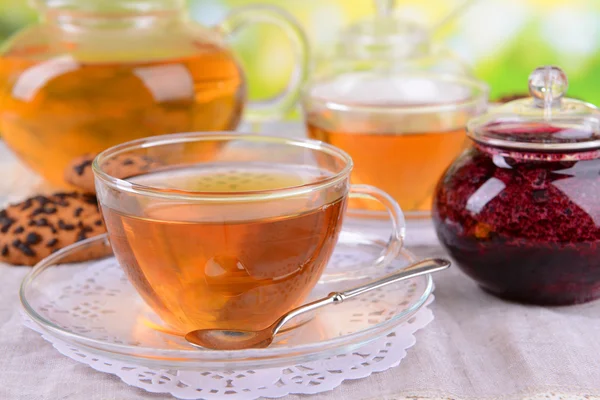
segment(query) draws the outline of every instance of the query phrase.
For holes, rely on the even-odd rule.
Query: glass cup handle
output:
[[[220,28],[229,36],[234,34],[248,25],[255,24],[268,24],[277,26],[282,29],[292,43],[295,55],[295,66],[287,86],[282,92],[272,98],[267,100],[250,102],[246,110],[246,117],[249,121],[258,122],[275,119],[282,116],[294,106],[298,99],[303,85],[308,75],[309,61],[309,45],[303,30],[295,19],[289,14],[283,10],[273,6],[253,5],[238,8],[232,11],[221,24]]]
[[[354,198],[375,200],[382,204],[387,209],[392,225],[392,233],[386,247],[375,261],[375,266],[379,266],[384,267],[390,264],[400,254],[404,241],[406,226],[404,215],[398,203],[388,194],[382,190],[373,186],[359,184],[361,185],[351,185],[349,193],[349,197]]]

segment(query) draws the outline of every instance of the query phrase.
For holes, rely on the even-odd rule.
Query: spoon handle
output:
[[[443,259],[426,259],[413,264],[399,272],[393,273],[375,281],[341,292],[335,292],[331,293],[326,297],[301,306],[289,312],[280,318],[273,326],[273,335],[285,324],[292,319],[300,315],[314,310],[330,304],[338,304],[345,300],[384,286],[393,283],[403,280],[443,270],[447,268],[451,265],[450,261]]]
[[[414,263],[404,270],[390,274],[378,280],[362,285],[358,286],[342,292],[329,294],[333,297],[334,302],[341,302],[345,300],[393,283],[403,280],[443,270],[447,268],[451,265],[450,261],[438,258],[436,259],[427,259]]]

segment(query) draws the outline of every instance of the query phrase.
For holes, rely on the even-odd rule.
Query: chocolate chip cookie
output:
[[[160,164],[146,156],[132,155],[122,155],[106,161],[103,165],[104,170],[110,175],[118,178],[123,179],[138,175],[152,170],[160,166]],[[64,177],[66,182],[87,193],[95,193],[94,177],[91,166],[96,155],[87,154],[76,158],[69,164],[65,171]]]
[[[37,196],[29,198],[20,203],[9,206],[5,209],[0,211],[0,261],[18,265],[33,265],[52,253],[68,245],[106,232],[105,226],[94,195],[82,193],[74,192],[70,193],[58,193],[48,196]],[[81,253],[76,259],[70,259],[69,262],[81,261],[106,255],[106,250],[99,249]]]

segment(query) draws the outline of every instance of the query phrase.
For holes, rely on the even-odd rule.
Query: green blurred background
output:
[[[600,0],[479,0],[443,29],[437,38],[457,53],[473,66],[477,75],[492,86],[492,100],[499,96],[526,92],[527,75],[536,67],[545,64],[557,64],[567,72],[570,82],[569,95],[600,105]],[[341,28],[358,19],[374,13],[375,9],[373,0],[188,0],[192,18],[206,25],[213,25],[219,22],[230,8],[247,4],[266,3],[280,6],[295,16],[306,30],[313,46],[314,56],[324,56]],[[270,35],[267,29],[248,33],[234,42],[249,78],[251,98],[263,98],[278,91],[284,84],[290,72],[293,58],[282,35]],[[397,0],[396,14],[415,19],[427,25],[433,25],[463,0]],[[36,12],[23,0],[0,0],[0,41],[36,19]]]

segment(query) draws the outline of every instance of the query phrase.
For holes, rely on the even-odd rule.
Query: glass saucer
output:
[[[390,332],[398,325],[411,318],[425,303],[433,290],[431,276],[424,276],[390,285],[339,304],[323,308],[316,315],[277,337],[269,348],[231,351],[216,351],[195,349],[179,336],[169,333],[129,283],[116,260],[112,255],[107,237],[103,235],[71,245],[41,261],[24,279],[20,292],[20,298],[26,314],[45,332],[80,349],[106,357],[134,364],[163,369],[198,370],[229,370],[256,369],[297,364],[351,351]],[[307,301],[342,289],[346,289],[394,269],[402,269],[415,258],[405,250],[395,263],[386,270],[367,278],[322,282],[317,285]],[[369,247],[364,239],[359,246],[341,242],[327,268],[358,262],[361,257],[371,257],[382,248],[376,243]],[[71,262],[81,256],[90,254],[106,256],[91,261],[83,262]]]

